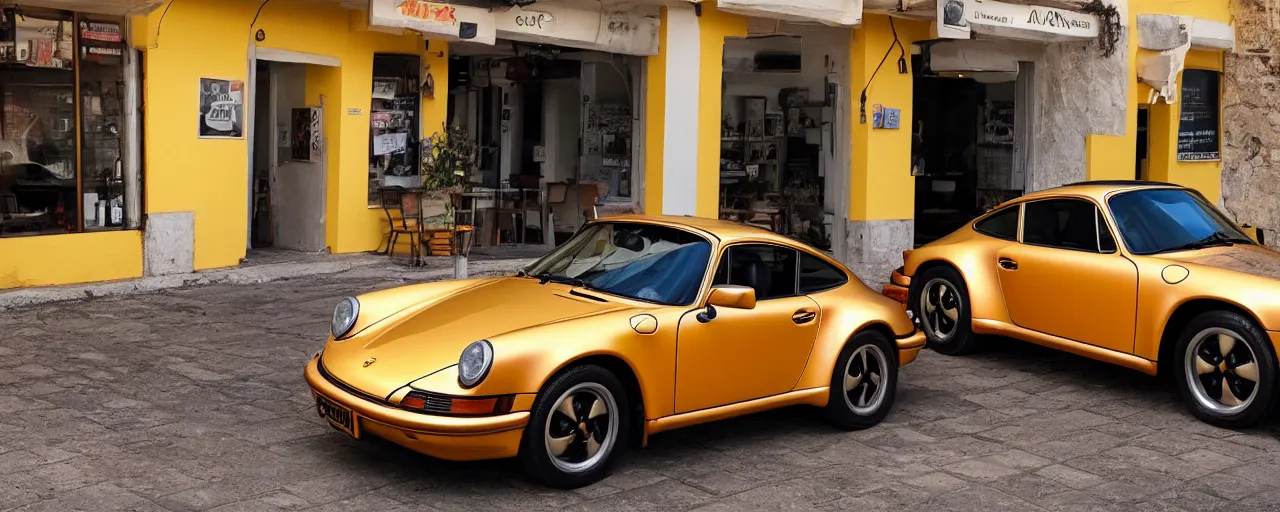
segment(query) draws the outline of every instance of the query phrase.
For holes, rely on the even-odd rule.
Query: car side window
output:
[[[848,282],[847,274],[819,258],[802,252],[800,258],[799,293],[804,294],[817,293],[839,287]]]
[[[757,301],[778,298],[797,296],[797,252],[793,249],[765,244],[743,244],[728,247],[722,257],[713,278],[712,285],[720,285],[724,284],[748,286],[755,289]]]
[[[1099,252],[1106,253],[1114,253],[1117,249],[1115,240],[1109,228],[1106,220],[1102,213],[1095,209],[1097,220],[1097,227],[1099,235]]]
[[[1023,243],[1058,248],[1096,252],[1100,252],[1100,246],[1105,248],[1099,229],[1100,225],[1106,226],[1096,206],[1088,201],[1076,199],[1054,199],[1026,203],[1023,218]],[[1110,245],[1114,251],[1114,240],[1110,240]],[[1109,231],[1106,238],[1110,239]]]
[[[1018,231],[1019,213],[1020,207],[1015,205],[998,212],[980,221],[974,225],[974,229],[983,234],[1000,239],[1011,240],[1016,240]]]

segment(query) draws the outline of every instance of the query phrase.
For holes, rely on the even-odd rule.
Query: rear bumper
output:
[[[383,405],[352,394],[332,383],[321,374],[318,367],[320,357],[315,357],[306,365],[305,378],[314,396],[321,395],[352,411],[354,418],[355,436],[374,435],[426,455],[448,460],[477,460],[512,457],[517,454],[523,429],[529,421],[530,413],[526,411],[483,417],[458,417],[424,414]]]
[[[924,331],[917,329],[912,334],[896,339],[899,355],[899,366],[904,366],[915,360],[919,353],[926,346],[926,336]]]
[[[899,267],[892,272],[890,278],[890,283],[884,286],[882,290],[882,294],[893,299],[898,302],[902,303],[906,307],[908,300],[911,278],[904,275],[904,267]]]

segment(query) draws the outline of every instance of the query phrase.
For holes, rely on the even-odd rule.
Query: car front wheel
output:
[[[843,429],[854,430],[869,428],[879,423],[887,416],[895,399],[898,367],[894,353],[894,344],[884,334],[874,331],[867,331],[854,336],[845,346],[837,360],[831,381],[830,392],[826,413],[832,423]]]
[[[535,402],[531,419],[524,433],[519,456],[529,476],[547,486],[563,489],[578,488],[598,481],[606,476],[611,464],[625,444],[629,408],[623,388],[616,376],[599,366],[586,365],[572,368],[554,378],[542,391]]]
[[[1176,375],[1181,396],[1193,415],[1205,422],[1224,428],[1244,428],[1254,425],[1272,408],[1276,395],[1277,362],[1275,353],[1266,334],[1251,320],[1237,313],[1225,311],[1212,311],[1201,314],[1189,323],[1178,343],[1176,354],[1180,369]]]

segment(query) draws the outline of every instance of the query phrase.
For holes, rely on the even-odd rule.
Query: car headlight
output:
[[[458,364],[459,384],[464,388],[472,388],[481,382],[487,375],[493,363],[493,350],[491,344],[485,340],[479,340],[468,345],[462,352]]]
[[[349,334],[356,322],[359,312],[359,301],[353,297],[346,297],[339,302],[334,312],[331,323],[331,331],[334,338],[339,339]]]

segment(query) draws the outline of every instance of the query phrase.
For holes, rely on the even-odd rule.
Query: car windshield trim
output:
[[[707,235],[684,226],[636,221],[605,221],[587,223],[569,240],[541,258],[520,270],[516,275],[539,280],[543,283],[556,282],[642,303],[669,306],[688,306],[697,302],[705,287],[714,243]],[[643,251],[635,251],[616,245],[613,241],[620,232],[628,232],[634,237],[645,231],[651,236],[644,239]],[[609,230],[610,241],[606,245],[608,253],[594,254],[583,259],[581,253],[593,239],[599,244],[602,230]],[[668,278],[676,280],[667,289],[673,297],[645,297],[640,292],[660,293],[655,290],[662,286],[647,286],[631,292],[638,282],[664,283]],[[624,258],[608,262],[620,249],[636,252],[651,251],[628,260]],[[668,264],[689,267],[694,261],[700,261],[700,266],[682,271],[676,266],[665,268]],[[655,243],[666,244],[660,249],[653,249]],[[656,280],[652,277],[653,272],[662,273]],[[618,265],[609,269],[609,262]]]
[[[1256,245],[1255,241],[1250,238],[1233,222],[1214,206],[1198,191],[1177,187],[1155,187],[1131,189],[1115,192],[1107,196],[1106,202],[1119,236],[1119,242],[1133,255],[1146,256],[1235,245]],[[1165,194],[1170,192],[1186,195],[1196,207],[1194,212],[1204,216],[1201,220],[1213,231],[1208,234],[1190,241],[1169,242],[1153,248],[1135,248],[1135,233],[1131,232],[1131,227],[1124,225],[1116,214],[1116,200],[1135,195]],[[1161,211],[1166,214],[1165,218],[1181,224],[1182,220],[1175,218],[1173,212]]]

